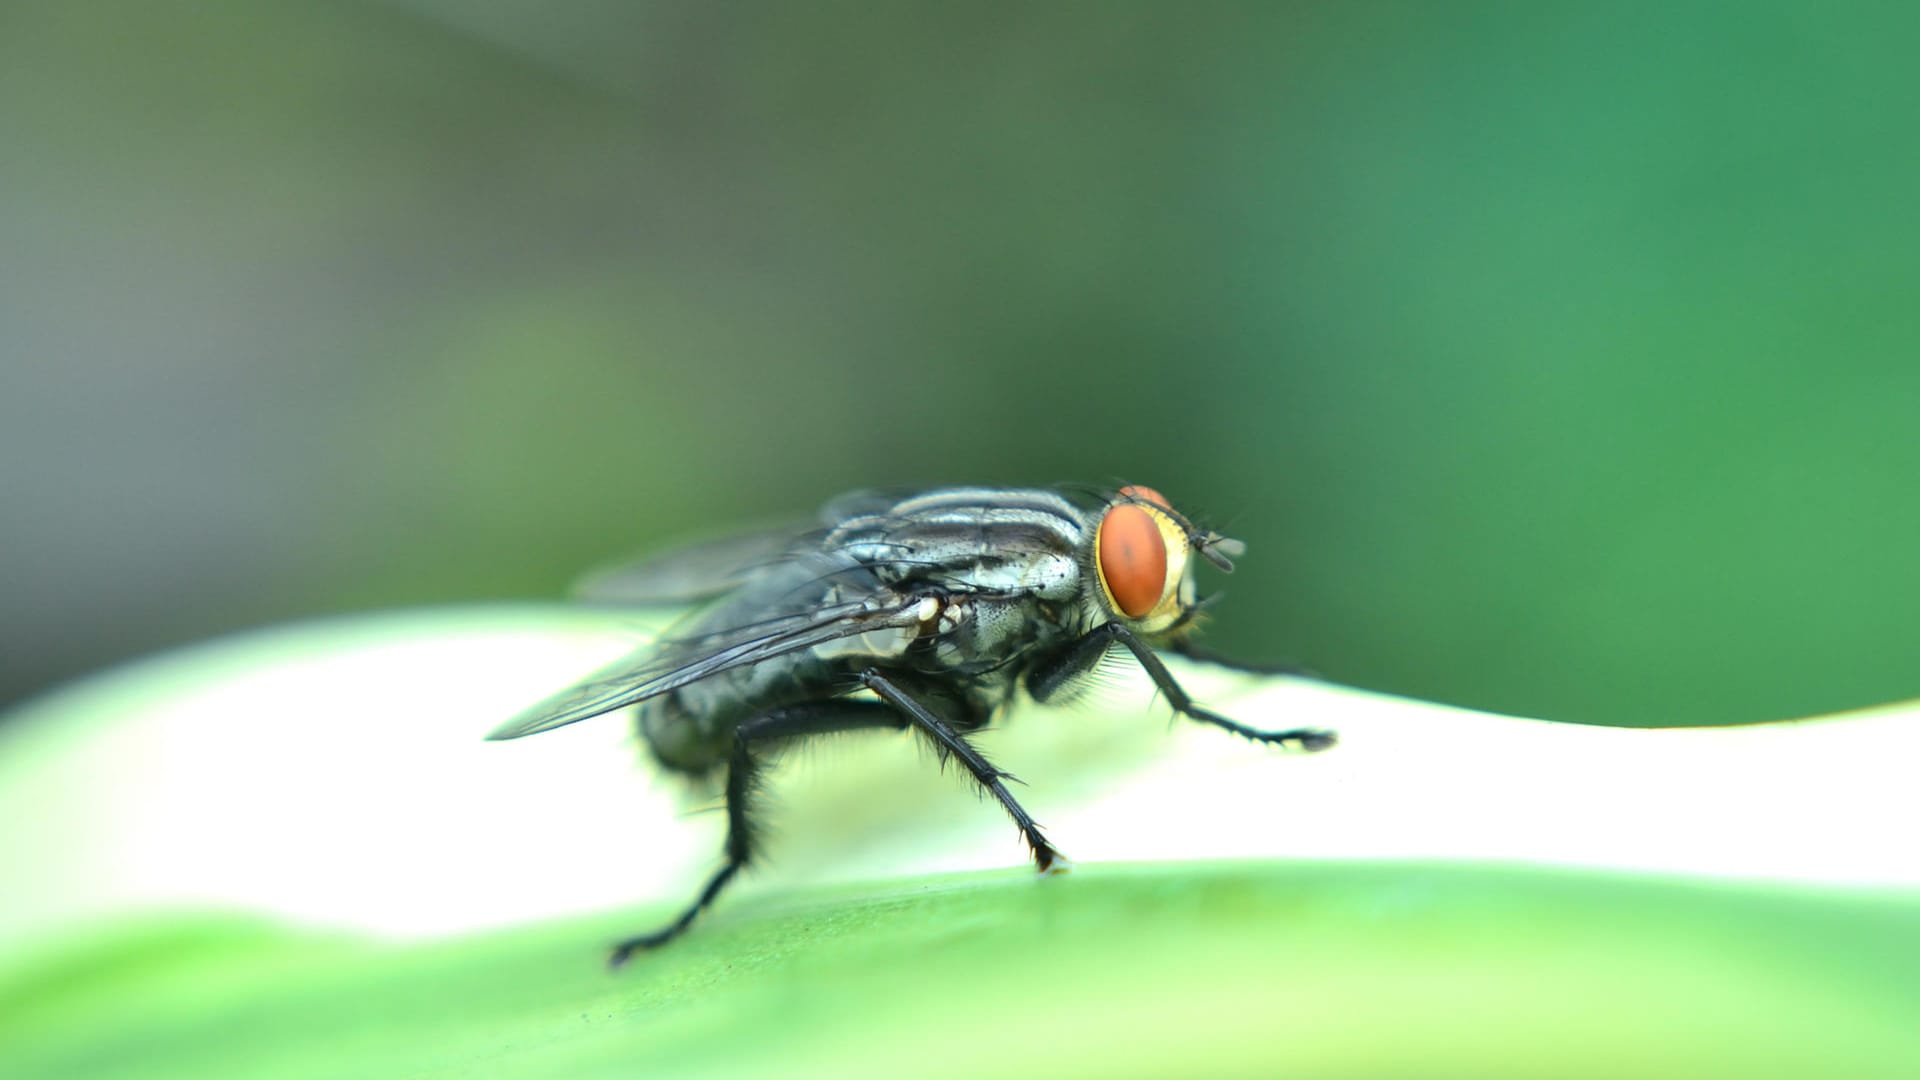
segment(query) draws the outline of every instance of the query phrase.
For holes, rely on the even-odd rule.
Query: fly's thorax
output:
[[[870,568],[880,582],[900,589],[924,584],[952,594],[1034,595],[1061,603],[1080,593],[1082,564],[1079,554],[1085,538],[1085,514],[1064,499],[1049,492],[983,489],[954,489],[906,499],[881,512],[851,518],[840,523],[829,535],[825,545]]]
[[[914,643],[935,630],[939,623],[942,606],[940,599],[930,596],[918,598],[915,624],[891,626],[835,639],[813,646],[808,651],[813,658],[829,663],[844,661],[882,662],[900,659]],[[881,596],[874,599],[877,606],[891,609],[908,597]]]
[[[932,643],[931,660],[940,669],[967,676],[1009,667],[1010,660],[1083,632],[1073,607],[1053,604],[1032,595],[991,596],[987,595],[961,595],[947,598],[942,604],[939,619],[928,639]]]

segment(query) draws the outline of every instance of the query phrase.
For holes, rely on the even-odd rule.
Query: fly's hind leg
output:
[[[1133,655],[1177,713],[1263,744],[1294,744],[1307,751],[1325,750],[1336,743],[1334,732],[1307,728],[1267,731],[1243,725],[1197,705],[1149,645],[1121,623],[1106,623],[1073,640],[1029,673],[1026,684],[1036,700],[1044,702],[1096,666],[1115,644],[1123,646]]]
[[[903,676],[870,669],[860,675],[862,683],[895,709],[934,742],[942,754],[961,761],[978,784],[1002,806],[1013,820],[1030,849],[1037,868],[1044,873],[1066,866],[1065,857],[1045,838],[1037,824],[1001,782],[1018,779],[994,767],[954,725],[944,719],[908,689]]]
[[[904,728],[908,722],[890,707],[871,701],[833,700],[785,707],[749,719],[737,726],[728,766],[725,796],[727,828],[723,865],[706,883],[696,900],[671,923],[657,931],[624,940],[612,949],[608,964],[617,969],[636,952],[659,947],[683,933],[755,855],[755,830],[751,813],[756,778],[761,762],[754,745],[783,739],[868,728]]]

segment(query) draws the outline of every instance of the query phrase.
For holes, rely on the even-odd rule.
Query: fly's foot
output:
[[[1320,752],[1334,747],[1338,740],[1335,732],[1323,729],[1303,729],[1261,733],[1255,736],[1257,741],[1286,745],[1291,744],[1306,752]]]
[[[637,952],[660,947],[686,931],[698,915],[708,907],[723,888],[745,864],[745,846],[733,853],[733,858],[712,876],[698,898],[672,923],[656,932],[627,939],[614,946],[608,960],[610,969],[618,970]],[[744,790],[734,787],[747,773],[736,769],[728,775],[730,789],[728,807],[731,822],[729,843],[733,844],[739,834]]]
[[[1330,748],[1337,744],[1337,734],[1328,730],[1303,728],[1278,731],[1267,731],[1243,725],[1201,708],[1192,707],[1186,713],[1192,719],[1218,727],[1257,743],[1272,745],[1292,745],[1305,752],[1319,752]]]
[[[677,936],[683,927],[677,925],[668,929],[651,934],[630,938],[615,945],[609,953],[608,966],[610,970],[618,970],[624,967],[635,953],[655,949]]]
[[[1034,828],[1029,828],[1023,834],[1032,851],[1035,865],[1038,872],[1043,875],[1062,873],[1071,865],[1070,861],[1061,853]]]

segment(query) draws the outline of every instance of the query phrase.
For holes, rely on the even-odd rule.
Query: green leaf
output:
[[[1090,1075],[1402,1073],[1482,1075],[1765,1074],[1892,1075],[1919,1067],[1920,911],[1908,902],[1810,892],[1655,881],[1600,874],[1412,865],[1287,865],[1094,867],[1040,883],[1011,873],[921,880],[721,915],[690,937],[612,974],[600,967],[601,947],[635,920],[599,918],[430,945],[391,947],[265,933],[241,925],[186,927],[102,946],[11,987],[0,1001],[0,1050],[12,1075],[523,1076],[671,1074]]]
[[[498,719],[634,642],[635,627],[523,609],[466,609],[317,624],[217,643],[69,687],[9,721],[0,751],[0,864],[15,868],[0,906],[0,1063],[15,1076],[344,1076],[1194,1074],[1911,1074],[1920,1069],[1920,858],[1910,841],[1915,710],[1907,706],[1824,720],[1717,730],[1618,730],[1495,717],[1291,679],[1250,679],[1184,666],[1179,677],[1211,704],[1252,724],[1332,726],[1344,741],[1324,755],[1278,754],[1143,711],[1151,694],[1123,679],[1087,708],[1019,711],[985,745],[1028,783],[1021,796],[1079,864],[1068,875],[1035,879],[1003,819],[901,739],[844,740],[789,760],[774,778],[774,858],[679,941],[612,974],[602,964],[610,941],[657,925],[688,899],[717,852],[718,816],[676,817],[684,791],[635,763],[619,720],[501,745],[478,740]]]

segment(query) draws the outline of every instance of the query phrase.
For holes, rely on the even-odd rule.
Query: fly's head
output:
[[[1169,505],[1164,495],[1141,485],[1120,488],[1102,508],[1092,543],[1091,564],[1106,614],[1143,635],[1165,635],[1183,630],[1199,611],[1193,574],[1199,558],[1228,573],[1233,569],[1230,557],[1244,553],[1244,543],[1197,529]]]

